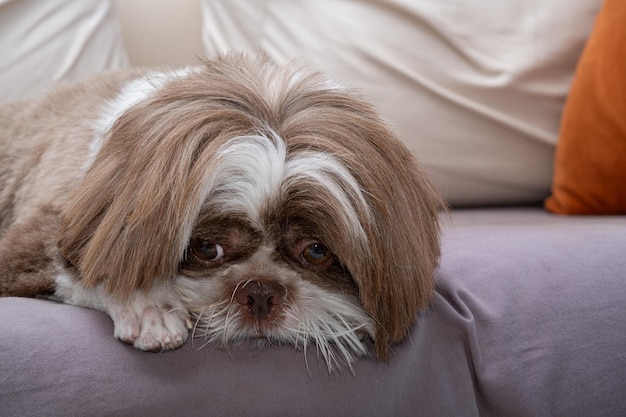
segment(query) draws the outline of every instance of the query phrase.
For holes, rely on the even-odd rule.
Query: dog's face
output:
[[[196,230],[197,237],[193,237],[187,256],[181,267],[181,275],[175,282],[183,298],[183,302],[196,317],[195,335],[206,343],[226,344],[252,341],[273,344],[286,343],[298,346],[314,341],[330,366],[336,363],[350,363],[352,358],[366,353],[360,339],[367,335],[374,335],[375,327],[372,319],[363,308],[358,297],[359,289],[349,272],[310,226],[289,220],[265,230],[244,221],[236,221],[216,227],[213,222]]]
[[[137,289],[146,289],[158,282],[170,282],[196,320],[195,334],[207,342],[231,343],[245,339],[301,345],[315,341],[328,362],[346,362],[366,352],[361,340],[366,334],[375,339],[378,357],[387,358],[388,345],[403,339],[418,310],[427,305],[433,289],[433,273],[439,254],[437,216],[440,203],[407,150],[382,123],[370,105],[320,76],[297,68],[275,66],[263,57],[254,61],[230,57],[204,63],[203,67],[164,83],[118,117],[63,217],[60,244],[63,253],[89,286],[103,281],[110,292],[121,297]]]
[[[273,343],[286,342],[296,345],[315,340],[329,363],[335,361],[329,342],[341,352],[341,361],[349,362],[352,355],[364,353],[360,338],[368,334],[374,335],[374,323],[359,301],[359,286],[353,278],[348,264],[354,257],[350,250],[357,250],[362,256],[370,257],[367,234],[362,219],[373,222],[364,194],[344,163],[328,149],[323,152],[305,148],[288,155],[287,145],[278,135],[234,137],[227,141],[217,153],[211,180],[215,181],[201,209],[176,283],[185,303],[198,318],[197,333],[208,341],[268,340]]]

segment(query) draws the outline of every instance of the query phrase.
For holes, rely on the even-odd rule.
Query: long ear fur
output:
[[[377,259],[364,267],[370,269],[371,282],[362,287],[361,294],[363,305],[376,322],[376,351],[379,358],[386,359],[388,354],[388,345],[402,341],[406,336],[410,325],[415,321],[417,312],[425,308],[431,301],[435,285],[435,272],[440,254],[440,234],[438,219],[439,212],[444,206],[439,198],[422,174],[418,171],[410,157],[400,150],[395,155],[405,162],[399,165],[396,159],[389,168],[393,171],[384,177],[383,186],[377,189],[375,204],[376,227],[368,230],[372,242],[377,242],[372,249],[373,254]]]
[[[371,128],[374,147],[379,149],[378,158],[370,158],[367,163],[371,170],[374,160],[380,158],[378,169],[387,171],[378,171],[379,178],[370,177],[363,180],[372,196],[371,202],[376,220],[368,230],[372,244],[373,263],[358,264],[367,270],[358,272],[370,275],[371,281],[361,287],[361,296],[364,307],[376,321],[376,350],[378,358],[387,359],[388,345],[402,341],[406,336],[410,326],[415,320],[418,312],[426,307],[431,301],[435,285],[435,271],[440,257],[440,241],[439,216],[444,204],[417,166],[411,154],[395,140],[391,132],[385,132],[385,128],[377,129]]]
[[[241,90],[218,63],[207,62],[201,74],[193,74],[182,80],[174,80],[145,100],[131,107],[114,123],[101,150],[62,215],[59,244],[62,253],[78,270],[85,285],[92,286],[104,281],[106,290],[120,296],[128,296],[134,289],[147,289],[156,281],[168,279],[176,273],[210,183],[214,151],[229,138],[253,133],[256,127],[248,112],[241,110],[244,104],[254,107],[258,103],[251,103],[241,96]]]
[[[376,321],[376,354],[381,359],[387,359],[389,345],[404,339],[419,310],[425,308],[431,300],[434,288],[434,273],[440,254],[440,235],[438,216],[445,205],[417,166],[413,156],[384,124],[370,105],[343,92],[336,94],[328,91],[325,95],[303,102],[303,107],[287,118],[280,135],[287,138],[292,151],[330,151],[348,167],[365,192],[372,221],[363,225],[367,234],[366,247],[359,248],[351,245],[338,249],[338,255],[357,283],[362,304],[368,313]],[[314,134],[309,133],[306,120],[315,122]]]

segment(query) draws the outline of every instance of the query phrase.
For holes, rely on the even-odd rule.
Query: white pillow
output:
[[[203,9],[203,41],[208,54],[229,50],[263,49],[281,61],[298,57],[310,65],[326,72],[343,83],[354,87],[375,104],[419,159],[444,197],[453,205],[538,203],[549,194],[553,155],[562,107],[572,79],[575,65],[601,2],[594,0],[554,0],[539,2],[532,0],[409,1],[405,0],[351,1],[325,0],[201,0]]]
[[[113,10],[112,2],[108,0],[0,0],[0,102],[33,97],[40,94],[54,81],[77,81],[94,72],[128,66],[128,61],[122,42],[120,27]]]

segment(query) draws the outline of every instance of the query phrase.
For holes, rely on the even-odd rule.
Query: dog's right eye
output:
[[[190,244],[190,250],[193,255],[200,260],[204,262],[211,263],[216,263],[222,260],[224,256],[224,250],[222,246],[216,243],[207,242],[203,240],[199,239],[193,239]]]
[[[305,261],[314,266],[320,266],[325,264],[332,258],[332,254],[326,247],[326,246],[318,242],[314,242],[305,248],[302,253],[302,257]]]
[[[299,258],[301,263],[306,267],[315,271],[321,272],[326,270],[335,264],[336,259],[333,253],[323,244],[321,242],[308,240],[303,240],[300,245],[300,253]]]

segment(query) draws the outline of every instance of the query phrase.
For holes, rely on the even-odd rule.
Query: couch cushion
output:
[[[422,162],[438,188],[450,203],[457,205],[517,203],[540,203],[549,194],[554,150],[562,107],[572,79],[575,66],[600,4],[597,0],[554,0],[541,2],[522,0],[426,1],[355,1],[203,0],[203,40],[208,53],[237,49],[264,49],[281,61],[297,56],[312,66],[325,71],[343,83],[356,88],[376,105]]]
[[[394,347],[388,364],[368,358],[355,361],[353,373],[346,369],[330,374],[313,346],[303,353],[288,345],[260,350],[232,346],[227,351],[211,346],[200,349],[202,338],[177,350],[161,354],[140,352],[113,339],[113,322],[101,312],[40,300],[0,298],[0,415],[5,416],[224,416],[506,416],[625,416],[624,377],[626,373],[626,287],[623,280],[626,267],[626,216],[556,217],[537,207],[533,209],[455,211],[444,226],[443,251],[435,298],[430,308],[420,315],[406,342]]]
[[[622,0],[606,0],[603,8],[597,18],[593,32],[586,46],[577,69],[576,76],[565,108],[559,141],[556,152],[552,195],[546,200],[545,207],[554,213],[567,214],[626,214],[626,2]]]

